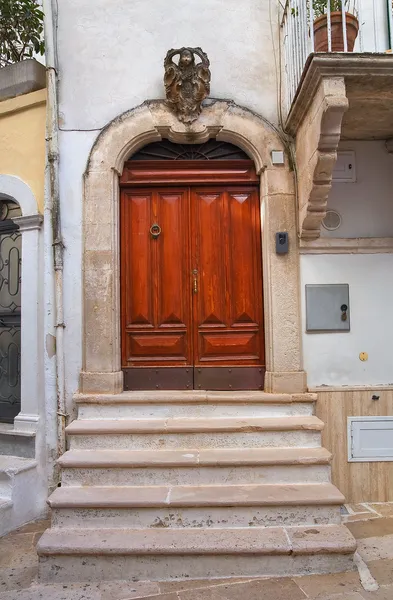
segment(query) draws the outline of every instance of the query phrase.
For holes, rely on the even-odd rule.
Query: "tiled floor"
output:
[[[240,579],[221,581],[195,581],[154,583],[150,582],[135,583],[122,581],[91,584],[69,584],[41,585],[37,583],[37,559],[34,546],[49,522],[43,521],[28,525],[0,539],[0,600],[126,600],[148,598],[154,600],[251,600],[393,600],[393,503],[347,505],[348,514],[342,517],[358,541],[358,552],[367,566],[362,567],[362,578],[368,580],[366,586],[379,587],[373,591],[365,591],[357,571],[330,575],[315,575],[293,578],[248,580]]]

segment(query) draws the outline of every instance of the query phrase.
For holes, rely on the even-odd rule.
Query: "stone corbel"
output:
[[[326,214],[327,199],[331,188],[333,171],[337,158],[337,150],[341,134],[341,127],[343,116],[348,108],[348,100],[346,96],[344,77],[336,77],[330,76],[321,78],[314,94],[303,109],[300,122],[296,136],[296,158],[298,174],[298,182],[299,230],[301,239],[308,240],[317,239],[320,235],[320,229],[322,221]]]

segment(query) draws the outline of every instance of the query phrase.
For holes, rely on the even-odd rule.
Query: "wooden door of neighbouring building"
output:
[[[125,389],[263,389],[264,363],[260,205],[258,183],[252,162],[247,160],[205,162],[189,160],[172,163],[161,161],[131,161],[126,164],[121,181],[121,205],[120,209],[121,237],[122,365],[125,376]]]

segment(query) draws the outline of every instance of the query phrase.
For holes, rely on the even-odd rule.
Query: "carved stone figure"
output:
[[[191,123],[197,119],[201,111],[201,107],[202,101],[210,94],[210,84],[211,74],[209,68],[210,63],[208,58],[201,48],[183,48],[177,49],[172,49],[168,51],[164,62],[165,71],[164,80],[167,102],[180,121],[184,123]],[[179,56],[178,63],[174,62],[173,57],[178,54]],[[195,59],[196,54],[202,61],[196,64]]]

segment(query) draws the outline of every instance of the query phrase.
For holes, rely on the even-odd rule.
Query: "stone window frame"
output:
[[[299,255],[296,220],[294,177],[286,158],[285,165],[272,165],[271,151],[287,150],[278,132],[267,120],[228,101],[210,101],[197,121],[191,125],[181,124],[170,111],[164,101],[148,101],[116,118],[105,127],[93,145],[84,176],[83,221],[83,328],[82,336],[83,354],[79,389],[81,393],[99,394],[123,392],[123,374],[121,370],[120,321],[119,176],[127,159],[144,145],[164,139],[177,143],[205,143],[210,137],[237,145],[253,159],[260,181],[263,265],[266,369],[265,388],[266,392],[299,393],[306,391],[306,375],[302,367],[300,323]],[[284,256],[275,253],[275,235],[276,231],[288,231],[290,252]]]

